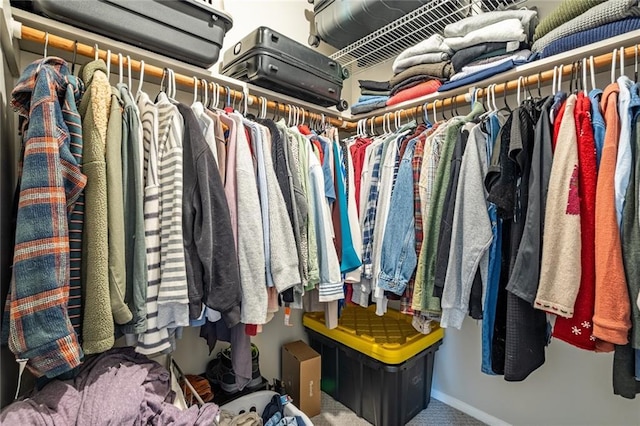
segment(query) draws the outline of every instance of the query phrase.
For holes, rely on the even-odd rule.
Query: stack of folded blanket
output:
[[[361,95],[356,103],[351,106],[351,114],[359,114],[368,112],[385,107],[390,94],[390,85],[388,81],[359,80]]]
[[[391,89],[391,95],[386,105],[392,105],[436,92],[443,82],[451,76],[453,69],[450,61],[453,50],[444,43],[444,38],[437,33],[427,39],[405,50],[397,57],[392,66],[394,75],[390,81]]]
[[[512,68],[517,65],[526,62],[531,55],[528,47],[533,38],[538,19],[536,10],[519,9],[515,10],[494,11],[472,16],[446,26],[444,30],[445,37],[443,42],[453,53],[451,59],[452,68],[455,74],[451,76],[450,81],[442,85],[438,90],[443,91],[450,90],[464,85],[471,84]]]
[[[640,29],[640,9],[638,0],[565,0],[547,17],[543,19],[535,33],[532,50],[540,59],[594,43],[635,30]]]

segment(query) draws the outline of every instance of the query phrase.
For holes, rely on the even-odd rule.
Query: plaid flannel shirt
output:
[[[421,209],[420,186],[420,173],[421,173],[426,137],[426,132],[422,132],[415,147],[414,155],[412,160],[413,178],[414,206],[415,239],[416,253],[419,258],[423,237],[422,216]],[[413,292],[415,281],[415,271],[409,280],[401,299],[401,312],[412,315],[414,312],[411,307]]]
[[[12,93],[12,105],[20,115],[23,131],[22,159],[19,176],[20,182],[13,274],[8,302],[10,311],[9,332],[9,347],[17,358],[28,359],[27,367],[37,376],[55,377],[71,370],[80,364],[83,354],[68,315],[70,260],[68,218],[86,183],[86,178],[82,173],[71,151],[69,130],[63,119],[61,104],[69,83],[69,72],[66,62],[59,58],[50,57],[34,62],[26,68]]]
[[[372,279],[372,262],[373,240],[376,211],[378,199],[382,153],[384,145],[380,144],[375,150],[371,162],[372,166],[370,184],[370,189],[368,194],[362,231],[363,239],[363,251],[362,258],[364,267],[363,272],[364,277],[368,279]]]

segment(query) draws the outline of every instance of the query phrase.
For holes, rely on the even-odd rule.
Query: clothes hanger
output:
[[[557,75],[557,66],[554,66],[553,70],[552,87],[552,94],[554,97],[556,93]]]
[[[611,83],[612,85],[615,81],[616,61],[617,53],[617,49],[614,49],[612,53],[611,72]]]
[[[120,53],[118,53],[118,72],[119,76],[118,80],[118,84],[123,84],[123,55]]]
[[[130,92],[132,85],[132,72],[131,59],[129,55],[126,56],[127,61],[127,65],[128,81],[128,89]]]
[[[203,89],[201,93],[201,101],[204,107],[206,109],[209,103],[209,84],[205,79],[201,79],[201,81],[200,81],[203,85]]]
[[[279,112],[279,108],[280,106],[278,101],[274,101],[275,103],[275,105],[273,113],[272,121],[276,122],[278,119],[277,115]]]
[[[75,75],[75,70],[77,54],[78,41],[76,39],[74,42],[74,48],[73,52],[72,61],[71,74],[74,75]]]
[[[48,48],[49,38],[49,34],[47,31],[45,34],[45,41],[43,53],[43,57],[45,60],[48,56]]]
[[[97,42],[95,45],[94,43],[94,59],[96,62],[99,58],[99,50]]]
[[[634,80],[637,84],[638,80],[638,44],[635,44],[634,49],[634,60],[635,58],[634,67]]]
[[[107,79],[111,78],[110,77],[111,65],[111,50],[109,49],[107,50],[106,61],[106,66],[107,72],[106,70]]]
[[[620,75],[621,77],[625,75],[624,68],[625,68],[624,61],[624,47],[620,47],[619,49],[620,59],[619,58],[620,66]]]
[[[589,58],[590,71],[590,75],[591,79],[592,90],[596,90],[595,72],[594,67],[595,69],[594,62],[594,58],[592,54]]]
[[[541,72],[538,73],[537,81],[537,85],[538,97],[541,98],[542,98],[541,91]]]
[[[138,94],[142,92],[142,88],[144,80],[144,71],[145,65],[144,60],[141,60],[140,63],[140,73],[138,86],[136,94],[137,93]]]
[[[197,77],[195,76],[193,76],[193,100],[192,104],[195,104],[198,100],[198,88],[199,82]]]
[[[434,123],[438,123],[437,114],[436,103],[437,105],[437,100],[434,100],[434,102],[432,104],[433,113]]]

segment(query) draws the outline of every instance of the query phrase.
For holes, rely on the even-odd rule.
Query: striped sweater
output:
[[[184,130],[184,121],[176,106],[171,103],[165,93],[161,93],[156,104],[158,111],[158,172],[160,215],[160,240],[161,244],[160,253],[161,260],[160,273],[160,286],[158,296],[158,326],[172,328],[189,325],[188,302],[188,292],[182,233],[182,194],[183,190],[182,141]]]
[[[158,326],[158,296],[160,284],[160,213],[158,175],[158,150],[157,146],[158,134],[158,110],[145,92],[138,92],[137,101],[143,132],[144,165],[143,169],[144,175],[144,221],[147,265],[147,330],[138,336],[138,342],[137,351],[144,354],[150,354],[170,350],[171,344],[167,328]]]

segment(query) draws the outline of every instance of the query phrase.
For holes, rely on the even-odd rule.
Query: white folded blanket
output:
[[[437,63],[449,60],[451,58],[448,54],[441,52],[435,53],[428,53],[420,55],[404,58],[399,60],[397,59],[393,62],[392,69],[395,75],[415,65],[433,63]]]
[[[526,38],[522,24],[520,20],[513,18],[492,24],[486,27],[476,30],[470,32],[464,36],[460,37],[450,37],[444,39],[444,44],[454,51],[456,51],[479,44],[489,42],[507,42],[516,40],[522,42],[526,40]]]
[[[427,39],[424,40],[413,46],[408,48],[399,54],[396,60],[400,60],[414,56],[417,56],[429,53],[437,53],[441,52],[451,55],[455,52],[450,50],[447,46],[443,45],[444,37],[439,34],[434,34]]]
[[[456,22],[447,25],[444,29],[444,33],[445,37],[462,37],[471,32],[476,30],[480,30],[490,25],[501,22],[508,19],[519,19],[528,38],[524,41],[530,41],[538,21],[537,10],[518,9],[516,10],[492,11],[473,16],[468,17]]]

